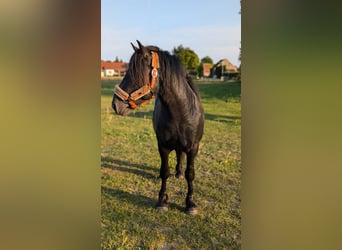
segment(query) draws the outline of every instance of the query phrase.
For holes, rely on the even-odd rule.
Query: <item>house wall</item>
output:
[[[115,72],[113,69],[106,69],[104,74],[106,75],[104,76],[114,76]]]
[[[209,77],[210,75],[212,66],[211,65],[207,63],[203,63],[203,76],[205,77]]]
[[[119,62],[101,61],[101,71],[105,72],[103,74],[103,76],[101,72],[101,76],[104,77],[109,77],[120,76],[124,76],[126,72],[127,68],[127,63]]]

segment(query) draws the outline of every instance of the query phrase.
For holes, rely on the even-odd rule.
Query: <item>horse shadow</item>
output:
[[[205,113],[205,120],[209,120],[214,121],[225,123],[231,124],[235,124],[240,121],[241,121],[241,117],[240,116],[236,116],[220,115]]]
[[[101,167],[107,168],[118,171],[130,173],[141,176],[144,178],[151,179],[155,179],[159,178],[159,170],[153,167],[142,164],[133,163],[117,159],[114,159],[110,157],[102,157],[101,155]]]
[[[115,198],[120,200],[122,202],[128,202],[136,206],[144,207],[149,208],[155,205],[158,199],[154,199],[143,195],[138,194],[134,194],[118,189],[113,189],[106,187],[101,187],[101,193],[109,195]]]
[[[135,174],[147,179],[152,179],[156,181],[159,179],[159,169],[149,166],[142,164],[133,163],[117,159],[114,159],[110,157],[105,157],[101,156],[101,167],[119,171],[129,173]],[[101,186],[101,193],[105,194],[110,195],[124,202],[128,202],[136,206],[144,207],[149,208],[153,207],[157,204],[158,198],[154,199],[140,194],[133,194],[123,190],[119,189],[113,189],[106,187]],[[169,209],[176,209],[184,212],[185,208],[175,203],[169,202]]]
[[[129,116],[138,118],[151,119],[152,119],[153,115],[153,109],[151,110],[139,110],[135,111],[130,114],[129,115]]]
[[[109,195],[121,201],[121,202],[130,203],[135,206],[145,208],[152,208],[156,206],[158,200],[156,197],[155,199],[144,195],[138,194],[134,194],[118,189],[113,189],[106,187],[101,187],[101,193],[104,194]],[[185,207],[183,207],[175,203],[170,202],[172,203],[169,203],[169,208],[171,209],[175,209],[180,211],[185,212]]]

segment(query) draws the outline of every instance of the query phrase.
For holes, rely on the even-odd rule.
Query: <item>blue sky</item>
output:
[[[128,62],[133,52],[130,42],[134,42],[138,40],[145,45],[153,45],[157,46],[161,49],[171,52],[173,48],[181,44],[185,47],[189,47],[198,55],[200,60],[205,56],[209,56],[213,59],[214,63],[221,59],[226,58],[231,61],[234,65],[239,66],[238,58],[241,45],[241,29],[240,0],[131,0],[101,0],[101,59],[106,60],[114,60],[116,56],[126,62]]]

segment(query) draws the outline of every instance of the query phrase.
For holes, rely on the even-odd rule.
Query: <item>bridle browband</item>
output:
[[[154,98],[154,95],[153,90],[155,86],[155,82],[158,74],[159,62],[158,52],[151,51],[152,55],[152,60],[151,67],[152,65],[151,76],[151,80],[149,85],[145,85],[137,90],[129,94],[117,85],[115,87],[114,94],[118,97],[123,101],[127,101],[127,102],[133,110],[138,108],[138,104],[136,104],[136,100],[137,101],[143,97],[148,94],[151,94],[151,97],[148,99],[143,101],[140,105],[143,106],[147,104],[150,100]]]

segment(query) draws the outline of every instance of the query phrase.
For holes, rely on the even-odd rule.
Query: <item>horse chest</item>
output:
[[[170,149],[174,149],[179,148],[183,150],[190,148],[194,141],[193,130],[190,126],[185,126],[185,124],[180,123],[176,123],[173,121],[165,122],[159,121],[159,123],[157,122],[155,126],[155,132],[157,137],[158,143],[163,145],[169,148]]]
[[[159,98],[156,98],[155,107],[153,117],[153,122],[154,128],[157,138],[159,144],[161,144],[170,149],[182,149],[183,151],[187,151],[196,142],[197,138],[200,116],[201,115],[191,115],[184,110],[184,105],[177,107],[170,108],[169,106],[163,105]]]

